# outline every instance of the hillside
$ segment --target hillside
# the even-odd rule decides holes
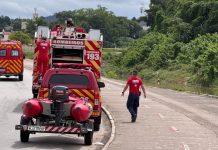
[[[110,60],[111,63],[107,64],[109,69],[104,72],[107,75],[111,77],[122,78],[126,77],[131,69],[137,69],[140,75],[146,82],[154,85],[160,83],[158,86],[163,86],[181,90],[188,86],[200,87],[207,87],[214,88],[218,86],[218,33],[217,35],[218,27],[218,2],[214,0],[156,0],[151,0],[150,10],[147,10],[148,16],[148,22],[151,27],[150,31],[143,37],[134,42],[133,44],[119,55],[111,55],[104,57],[105,61]]]

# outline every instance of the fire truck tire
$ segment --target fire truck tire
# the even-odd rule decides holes
[[[23,74],[18,76],[19,80],[19,81],[23,81]]]
[[[30,133],[28,131],[20,130],[20,140],[21,142],[25,142],[25,143],[29,141],[29,137]],[[20,124],[22,125],[26,125],[30,124],[31,120],[30,119],[23,116],[21,116]]]
[[[92,145],[93,137],[93,131],[89,131],[85,134],[84,139],[85,146],[86,145]]]
[[[99,131],[100,129],[101,120],[101,116],[94,118],[94,131]]]

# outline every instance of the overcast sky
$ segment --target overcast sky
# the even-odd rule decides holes
[[[84,8],[97,8],[98,5],[105,7],[110,11],[114,12],[116,16],[125,16],[129,18],[135,17],[139,17],[141,15],[140,11],[140,7],[145,6],[143,7],[148,8],[150,1],[151,0],[0,0],[0,15],[7,16],[11,18],[32,18],[32,15],[34,11],[34,8],[37,8],[37,13],[38,11],[39,16],[47,16],[52,15],[56,12],[58,12],[66,10],[72,10]]]

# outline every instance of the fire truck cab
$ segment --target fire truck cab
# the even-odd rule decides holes
[[[12,40],[3,40],[1,41],[0,42],[0,76],[4,76],[8,77],[13,76],[17,76],[19,80],[19,81],[23,81],[23,63],[24,55],[22,47],[21,42]]]

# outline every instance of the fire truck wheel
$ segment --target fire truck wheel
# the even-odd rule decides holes
[[[94,118],[94,131],[99,131],[100,129],[101,120],[101,116]]]
[[[92,145],[93,137],[93,131],[89,131],[85,134],[84,139],[85,146],[86,145]]]
[[[19,77],[19,81],[23,81],[23,75],[19,75],[18,79]]]
[[[28,142],[29,140],[29,135],[30,133],[28,131],[20,130],[20,138],[21,142]],[[20,125],[27,125],[31,123],[31,120],[30,119],[23,116],[21,116]]]

